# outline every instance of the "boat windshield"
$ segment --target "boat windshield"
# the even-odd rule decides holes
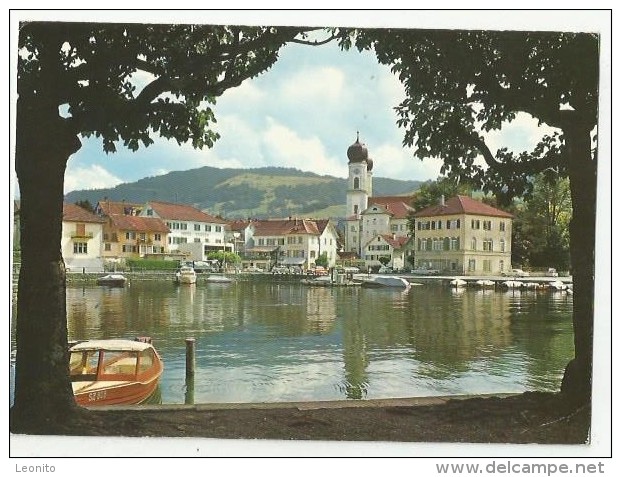
[[[86,351],[76,351],[71,353],[70,362],[70,376],[73,381],[90,380],[100,379],[101,380],[125,380],[134,378],[137,370],[138,356],[137,352],[125,351],[101,350],[90,350]]]

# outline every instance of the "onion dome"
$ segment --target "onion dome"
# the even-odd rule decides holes
[[[359,138],[359,133],[357,133],[357,137],[356,142],[349,147],[347,151],[347,155],[350,163],[356,163],[366,161],[368,158],[368,150],[364,144],[360,143]]]
[[[374,164],[372,159],[370,158],[368,158],[367,161],[367,171],[370,172],[372,171],[373,167]]]

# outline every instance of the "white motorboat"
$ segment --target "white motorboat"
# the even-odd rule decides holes
[[[362,281],[361,286],[371,288],[382,288],[387,287],[408,289],[412,286],[408,281],[403,278],[394,276],[376,275],[378,276],[373,276]]]
[[[206,280],[206,282],[211,283],[219,283],[224,284],[233,282],[233,279],[230,278],[223,275],[210,275]]]
[[[476,285],[481,288],[494,288],[495,286],[495,282],[491,280],[487,280],[483,279],[484,280],[479,280],[475,282]]]
[[[113,287],[124,287],[127,281],[127,279],[124,275],[120,274],[108,274],[97,279],[96,283],[99,285]]]
[[[467,282],[465,280],[459,279],[454,279],[449,282],[450,286],[456,288],[461,288],[467,286]]]
[[[182,266],[176,274],[176,279],[177,283],[182,284],[195,284],[197,280],[197,276],[194,268],[187,266]]]
[[[502,282],[502,286],[503,286],[510,289],[518,289],[522,287],[522,282],[514,280],[507,280],[509,281]]]

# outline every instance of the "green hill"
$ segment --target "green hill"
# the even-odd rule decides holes
[[[72,203],[87,200],[93,205],[106,197],[111,200],[142,203],[152,200],[189,204],[215,215],[220,215],[226,218],[267,217],[285,217],[295,215],[318,218],[331,217],[341,217],[345,214],[346,192],[346,179],[311,173],[289,168],[225,169],[203,167],[197,169],[173,172],[160,176],[144,178],[135,182],[121,184],[113,188],[73,191],[65,196],[65,201]],[[421,181],[405,181],[373,177],[374,195],[408,195],[419,188]]]

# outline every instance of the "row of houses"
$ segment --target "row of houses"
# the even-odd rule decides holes
[[[91,212],[71,204],[64,204],[62,250],[67,267],[73,270],[100,270],[107,263],[118,263],[133,257],[204,261],[212,251],[235,252],[242,258],[241,266],[268,269],[278,265],[307,269],[313,267],[320,256],[325,255],[330,267],[338,263],[361,265],[366,268],[386,264],[395,269],[414,268],[466,275],[495,275],[511,269],[511,247],[512,215],[467,196],[458,195],[416,212],[411,206],[412,196],[373,196],[373,162],[366,146],[357,139],[347,150],[349,174],[346,192],[346,212],[342,234],[338,233],[335,221],[292,217],[281,219],[228,221],[211,215],[190,205],[153,201],[142,204],[101,200]]]
[[[390,228],[390,221],[381,220],[387,224],[387,233],[375,232],[363,245],[360,253],[345,250],[343,241],[333,221],[298,218],[226,221],[188,205],[161,202],[133,203],[102,201],[90,212],[74,204],[64,204],[63,215],[62,251],[67,267],[74,271],[95,271],[103,269],[105,264],[121,263],[130,258],[157,258],[165,260],[183,260],[204,261],[213,250],[237,253],[242,259],[241,268],[256,267],[268,270],[277,265],[306,269],[314,267],[317,258],[325,254],[329,267],[341,263],[357,263],[367,267],[385,263],[398,270],[413,264],[415,268],[443,271],[458,274],[497,274],[510,269],[512,215],[466,196],[456,196],[414,214],[414,233],[400,234]],[[371,221],[379,215],[392,215],[388,208],[372,203],[370,209],[378,209],[372,214],[362,214],[361,222]]]
[[[336,229],[330,220],[316,220],[292,218],[282,219],[236,221],[230,222],[202,211],[190,205],[153,201],[141,204],[105,200],[97,203],[93,213],[75,204],[65,203],[63,209],[62,252],[67,268],[74,271],[98,271],[108,264],[120,264],[128,259],[145,258],[151,259],[205,261],[210,253],[216,251],[237,253],[242,259],[242,266],[269,269],[275,265],[297,266],[305,269],[313,267],[317,258],[325,254],[330,266],[336,265],[339,240]]]

